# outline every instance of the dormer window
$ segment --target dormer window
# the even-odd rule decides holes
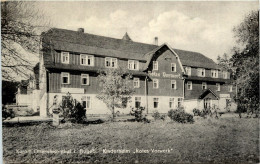
[[[81,54],[80,57],[80,64],[83,65],[90,66],[94,66],[94,56],[92,55]]]
[[[139,61],[133,60],[128,60],[128,69],[131,70],[139,70]]]
[[[176,63],[171,63],[171,72],[176,72]]]
[[[216,78],[218,78],[218,70],[211,70],[211,77]]]
[[[68,64],[69,64],[69,52],[61,52],[61,63]]]
[[[203,77],[205,77],[205,69],[201,68],[198,68],[197,72],[198,74],[198,76]]]
[[[108,68],[117,68],[117,58],[113,58],[107,57],[105,59],[105,66]]]
[[[185,70],[186,70],[186,74],[190,76],[191,76],[191,67],[186,67]]]
[[[153,70],[158,70],[158,61],[153,61]]]

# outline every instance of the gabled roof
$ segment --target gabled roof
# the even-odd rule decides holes
[[[200,95],[199,99],[203,99],[205,97],[210,93],[211,93],[218,99],[220,98],[210,89],[208,89]]]
[[[127,32],[126,32],[122,39],[125,40],[132,41]]]
[[[54,50],[74,52],[77,53],[85,53],[103,56],[113,57],[139,60],[147,63],[154,51],[160,47],[156,45],[141,43],[132,41],[126,32],[124,39],[118,39],[107,37],[90,34],[76,31],[61,29],[53,28],[42,34],[43,39],[43,45],[50,45]],[[183,66],[199,67],[211,69],[217,69],[218,67],[216,63],[212,60],[199,53],[170,48],[179,58]],[[45,54],[43,57],[45,66],[55,64],[50,60],[52,59],[51,54]]]

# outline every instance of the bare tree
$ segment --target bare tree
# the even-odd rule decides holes
[[[42,25],[43,19],[43,15],[39,14],[40,12],[36,10],[35,4],[34,2],[10,1],[2,1],[1,4],[1,40],[2,56],[1,60],[2,64],[2,78],[8,80],[14,80],[16,76],[20,76],[27,79],[30,73],[33,69],[33,64],[29,59],[36,58],[39,53],[40,35],[41,31],[47,27]]]

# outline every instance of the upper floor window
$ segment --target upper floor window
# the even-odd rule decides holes
[[[176,80],[171,80],[171,88],[173,89],[177,89],[177,87]]]
[[[233,90],[233,86],[231,85],[229,85],[229,92],[232,92]]]
[[[117,68],[117,58],[113,58],[107,57],[105,59],[105,66],[108,68]]]
[[[171,63],[171,72],[176,72],[176,63]]]
[[[134,78],[133,82],[134,86],[134,88],[139,88],[140,86],[140,82],[139,78]]]
[[[217,92],[218,91],[220,91],[220,83],[216,83]]]
[[[61,78],[62,84],[69,84],[70,82],[70,74],[67,72],[62,72],[61,75],[62,80]]]
[[[207,83],[206,82],[202,82],[202,88],[203,90],[207,89]]]
[[[158,61],[153,61],[153,70],[158,70]]]
[[[153,98],[153,100],[154,108],[158,108],[159,106],[159,98]]]
[[[153,79],[153,88],[159,88],[159,80],[157,79]]]
[[[197,72],[198,74],[198,76],[203,77],[205,77],[205,69],[201,68],[198,68]]]
[[[68,64],[69,64],[69,52],[61,52],[61,63]]]
[[[228,75],[227,71],[224,71],[222,72],[223,76],[224,79],[228,79]]]
[[[128,69],[131,70],[139,70],[139,61],[133,60],[128,60]]]
[[[192,90],[192,81],[188,81],[187,84],[187,88],[188,90]]]
[[[211,77],[216,78],[218,78],[218,70],[211,70]]]
[[[174,98],[170,98],[169,101],[169,107],[170,109],[174,108]]]
[[[186,74],[190,76],[191,74],[191,67],[186,67],[185,70],[186,70]]]
[[[81,74],[81,84],[84,85],[89,85],[89,75],[87,74]]]
[[[93,55],[89,55],[81,54],[80,57],[80,63],[81,65],[94,66],[94,56]]]
[[[135,108],[140,108],[141,104],[141,97],[135,97]]]
[[[82,99],[82,104],[85,109],[90,109],[91,107],[91,97],[89,96],[83,96]]]

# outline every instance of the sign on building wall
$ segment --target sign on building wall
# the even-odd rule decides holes
[[[157,77],[170,78],[177,78],[181,79],[181,75],[179,74],[167,74],[166,72],[162,72],[162,74],[160,73],[148,71],[148,75],[153,77]]]
[[[69,93],[67,92],[72,93],[77,93],[84,94],[84,88],[63,88],[62,86],[61,91],[61,93]]]

